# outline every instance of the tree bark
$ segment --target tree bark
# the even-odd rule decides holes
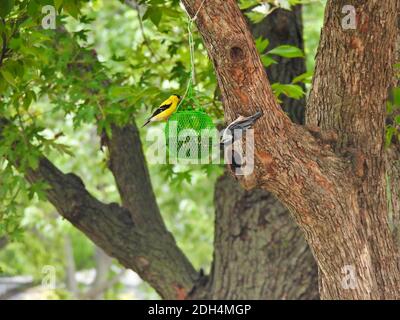
[[[355,164],[354,169],[359,178],[356,186],[358,210],[360,214],[358,224],[363,227],[367,241],[363,244],[368,255],[370,271],[370,282],[375,282],[376,287],[381,288],[393,285],[387,283],[393,279],[397,282],[393,287],[398,288],[397,280],[393,273],[398,270],[396,260],[388,257],[393,255],[395,251],[390,239],[390,231],[388,227],[385,174],[386,169],[384,143],[385,120],[386,116],[385,109],[389,89],[393,83],[393,66],[396,54],[395,49],[397,30],[396,1],[388,1],[383,5],[368,1],[357,5],[356,10],[358,27],[353,31],[344,31],[336,14],[345,5],[345,1],[330,1],[327,6],[327,13],[317,56],[316,72],[307,110],[307,122],[324,130],[335,130],[338,138],[334,147],[337,152],[344,153],[350,150]],[[384,289],[378,297],[393,294]],[[324,278],[322,284],[323,288],[328,287],[324,283]],[[381,48],[385,43],[385,50]]]
[[[230,175],[226,174],[217,181],[215,195],[216,217],[215,225],[214,256],[210,279],[196,294],[209,299],[318,299],[317,269],[311,253],[300,230],[289,217],[287,210],[276,199],[273,195],[260,189],[249,191],[244,190]]]
[[[387,222],[385,172],[383,149],[385,105],[389,83],[393,77],[394,45],[396,30],[396,1],[378,2],[365,0],[356,8],[364,17],[362,24],[352,34],[341,29],[341,12],[344,1],[328,1],[324,26],[308,112],[309,123],[319,128],[336,130],[338,138],[333,148],[323,139],[324,135],[311,134],[304,128],[290,122],[288,118],[280,109],[274,97],[249,31],[235,1],[231,0],[207,2],[199,12],[196,22],[216,71],[219,85],[221,89],[226,119],[231,121],[240,115],[251,115],[262,108],[265,115],[255,124],[255,173],[240,180],[244,186],[260,186],[273,193],[289,208],[296,221],[302,229],[318,263],[321,297],[335,299],[387,299],[400,297],[399,272],[397,257]],[[355,268],[357,284],[352,290],[343,285],[343,268],[350,265]],[[200,0],[183,0],[186,9],[193,16],[201,4]],[[350,159],[343,153],[349,147],[352,155]],[[334,92],[339,93],[343,98],[336,98]]]
[[[215,231],[213,267],[209,283],[196,292],[197,296],[207,297],[211,299],[319,299],[317,266],[301,232],[290,216],[287,210],[272,194],[260,189],[245,191],[236,180],[226,174],[217,181],[215,191]],[[290,44],[303,49],[301,6],[295,6],[292,11],[277,9],[259,24],[249,24],[254,38],[262,37],[270,40],[269,49],[284,44]],[[283,58],[266,70],[272,82],[291,83],[292,79],[306,71],[304,59],[289,59]],[[296,123],[303,123],[304,115],[305,99],[296,100],[285,97],[281,106]]]

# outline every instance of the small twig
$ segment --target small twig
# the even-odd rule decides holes
[[[29,147],[29,139],[27,138],[26,131],[23,119],[22,118],[19,108],[19,106],[17,106],[16,110],[17,116],[21,131],[23,139],[25,143],[25,145]]]
[[[4,248],[9,243],[9,239],[5,236],[1,236],[3,237],[0,237],[0,250]]]
[[[11,50],[7,47],[7,39],[6,34],[4,31],[1,36],[2,38],[2,49],[0,55],[0,67],[2,66],[3,62],[7,55]],[[28,16],[29,15],[25,14],[19,18],[12,22],[12,29],[13,29],[9,38],[9,40],[13,38],[16,34],[18,30],[19,25],[25,21],[28,17]],[[4,28],[6,27],[6,22],[4,18],[0,19],[3,24]]]
[[[139,24],[143,40],[145,44],[149,50],[151,54],[154,58],[157,58],[156,54],[154,52],[146,35],[145,32],[142,18],[140,14],[140,8],[138,3],[136,2],[138,1],[129,0],[125,0],[125,3],[130,7],[134,9],[137,13],[139,21]]]
[[[194,21],[196,20],[198,15],[206,0],[203,0],[199,7],[198,8],[195,14],[191,20]]]
[[[189,91],[190,87],[191,86],[195,84],[195,70],[194,43],[192,31],[192,27],[193,23],[197,18],[198,15],[206,0],[203,0],[193,17],[190,17],[190,16],[186,9],[184,9],[187,15],[189,20],[188,23],[188,35],[189,41],[190,59],[191,65],[190,78],[189,78],[185,92],[177,107],[178,110],[179,108],[185,99]]]
[[[3,32],[2,35],[2,48],[0,56],[0,66],[1,66],[5,57],[7,50],[7,40],[5,32]],[[1,18],[3,25],[5,29],[5,19],[3,18]]]

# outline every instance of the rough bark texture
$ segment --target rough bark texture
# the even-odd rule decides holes
[[[217,181],[215,195],[216,212],[214,256],[212,270],[209,281],[203,290],[207,298],[220,299],[318,299],[317,269],[313,257],[305,241],[301,231],[290,218],[286,208],[281,205],[273,195],[262,190],[245,191],[230,175],[226,174]]]
[[[394,62],[394,45],[396,29],[396,1],[361,1],[356,8],[363,17],[362,22],[357,30],[350,34],[341,28],[341,11],[345,1],[328,1],[324,28],[317,60],[317,68],[309,106],[309,123],[317,127],[310,134],[305,128],[292,124],[276,103],[249,31],[235,1],[231,0],[217,0],[208,2],[200,11],[196,22],[216,71],[223,98],[226,118],[230,122],[239,115],[250,115],[262,108],[265,115],[255,124],[255,156],[256,168],[253,175],[240,180],[245,187],[260,186],[272,192],[287,206],[302,229],[318,263],[322,298],[345,299],[400,298],[399,270],[396,253],[387,222],[385,172],[383,149],[385,102]],[[343,267],[353,266],[356,272],[357,284],[353,290],[343,285]],[[188,11],[192,16],[200,6],[201,0],[183,0]],[[333,149],[325,140],[328,129],[337,130],[337,142]],[[345,151],[350,149],[350,157],[346,157]]]
[[[215,224],[214,257],[212,273],[206,285],[194,295],[217,299],[315,299],[319,297],[317,276],[317,266],[300,230],[290,216],[288,211],[272,194],[260,189],[247,191],[233,178],[226,174],[216,182],[215,196],[216,218]],[[269,49],[284,44],[291,44],[303,49],[301,10],[301,6],[297,6],[291,11],[277,9],[259,24],[250,25],[254,39],[261,36],[270,40]],[[306,71],[304,59],[287,59],[281,58],[278,64],[266,70],[272,82],[290,83],[293,78]],[[302,123],[304,119],[305,99],[297,100],[284,98],[282,106],[294,122]]]
[[[368,1],[356,3],[357,29],[344,31],[336,14],[348,2],[344,1],[329,2],[326,9],[326,17],[317,57],[316,72],[307,110],[307,123],[325,130],[335,130],[338,138],[334,148],[340,153],[351,152],[355,162],[355,171],[359,178],[355,187],[359,214],[356,228],[362,226],[365,240],[357,244],[365,247],[366,255],[361,259],[368,271],[369,282],[380,288],[387,286],[392,274],[398,269],[389,261],[394,259],[388,257],[394,254],[393,244],[388,240],[390,231],[388,230],[385,175],[386,167],[384,152],[385,108],[389,89],[392,85],[396,38],[396,0],[386,1],[384,5],[380,2]],[[325,284],[328,279],[329,269],[323,272],[322,290],[330,290]],[[382,291],[384,298],[386,289]],[[384,50],[381,44],[385,44]]]

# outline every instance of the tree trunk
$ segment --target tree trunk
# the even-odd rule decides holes
[[[245,191],[236,180],[225,174],[216,182],[215,197],[216,216],[213,266],[210,281],[201,293],[197,291],[197,295],[213,299],[315,299],[319,298],[317,275],[317,266],[300,230],[293,221],[285,207],[271,194],[263,190]],[[250,25],[254,39],[261,36],[270,40],[269,49],[284,44],[291,44],[303,49],[301,10],[301,6],[295,6],[292,11],[277,9],[259,24]],[[268,67],[267,72],[272,82],[290,83],[292,79],[306,71],[304,59],[289,59],[281,58],[279,64]],[[305,99],[297,100],[284,97],[282,107],[296,123],[303,123],[304,115]]]
[[[378,2],[365,0],[356,7],[360,15],[358,29],[350,31],[342,29],[340,13],[346,3],[342,1],[328,1],[324,26],[310,101],[308,105],[308,122],[314,127],[312,135],[304,128],[292,123],[280,109],[275,100],[250,33],[235,0],[216,0],[208,3],[199,12],[196,22],[216,71],[222,94],[226,118],[231,121],[239,116],[253,114],[260,109],[264,109],[264,116],[255,124],[255,172],[251,175],[240,179],[245,186],[259,186],[275,194],[289,209],[303,231],[317,261],[319,269],[321,298],[346,299],[381,299],[400,298],[400,283],[398,259],[387,221],[384,143],[385,102],[388,90],[393,78],[394,48],[396,29],[396,1]],[[354,269],[356,284],[350,287],[344,284],[344,273],[349,267]],[[201,5],[201,0],[184,0],[185,7],[192,16]],[[332,147],[327,143],[326,136],[335,137],[337,141]]]
[[[385,173],[386,169],[384,143],[385,117],[385,108],[389,89],[392,85],[397,30],[396,25],[396,0],[391,0],[382,5],[369,0],[357,6],[356,10],[358,27],[353,31],[344,31],[334,12],[338,12],[347,2],[343,1],[329,2],[326,9],[327,13],[317,58],[316,72],[307,110],[307,123],[325,130],[334,130],[338,138],[334,146],[337,153],[350,152],[357,177],[353,188],[357,196],[356,204],[357,208],[354,213],[353,230],[359,230],[360,238],[354,241],[354,246],[359,246],[360,254],[354,265],[363,265],[365,272],[359,271],[365,286],[367,297],[381,298],[398,296],[398,265],[394,255],[395,251],[388,229]],[[330,291],[332,279],[329,270],[321,270],[322,290]],[[384,50],[381,44],[385,44]]]
[[[202,289],[204,297],[211,299],[318,299],[317,269],[314,260],[301,232],[291,219],[287,211],[272,194],[260,189],[249,191],[244,190],[230,175],[226,174],[218,180],[215,193],[216,215],[215,227],[214,256],[210,279],[206,286]]]

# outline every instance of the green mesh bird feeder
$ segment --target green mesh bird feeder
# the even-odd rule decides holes
[[[218,134],[214,124],[210,116],[201,108],[200,104],[195,97],[191,83],[190,82],[187,92],[180,105],[178,111],[171,115],[166,124],[165,129],[165,136],[170,158],[175,157],[179,159],[195,160],[208,159],[212,156],[213,148],[217,145]]]
[[[214,155],[215,147],[219,148],[218,137],[218,133],[210,116],[204,111],[196,97],[193,87],[195,83],[194,46],[193,36],[192,31],[193,23],[197,15],[198,11],[193,18],[189,17],[188,28],[191,70],[190,75],[185,94],[177,108],[176,112],[170,116],[165,127],[165,135],[169,158],[173,158],[191,160],[208,160]],[[200,7],[205,3],[203,2]]]

